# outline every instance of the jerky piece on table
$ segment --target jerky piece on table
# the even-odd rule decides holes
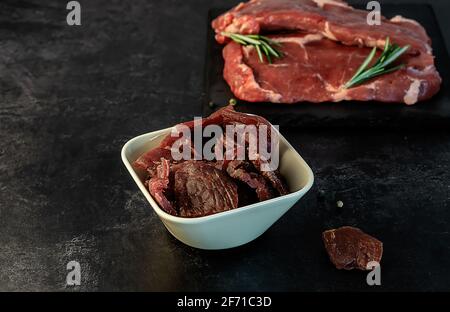
[[[336,229],[325,231],[322,235],[325,247],[332,263],[339,269],[351,270],[353,269],[368,270],[367,264],[373,261],[380,263],[383,251],[383,246],[382,242],[371,236],[363,232],[357,228],[347,226]]]

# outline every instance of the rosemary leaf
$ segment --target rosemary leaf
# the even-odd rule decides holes
[[[274,47],[280,47],[281,45],[280,43],[276,42],[269,38],[261,35],[255,35],[253,34],[249,35],[245,35],[237,34],[226,32],[221,32],[222,35],[229,38],[234,41],[244,46],[252,46],[256,49],[260,62],[264,63],[264,55],[270,64],[272,61],[272,57],[280,58],[284,55]]]
[[[256,45],[255,47],[258,54],[258,55],[260,62],[262,62],[263,64],[264,60],[263,56],[261,50],[261,49],[259,45]]]
[[[376,54],[377,49],[375,46],[374,48],[362,64],[358,69],[354,75],[344,86],[346,89],[362,84],[375,77],[386,74],[391,73],[400,69],[404,67],[404,64],[392,67],[388,67],[391,65],[403,55],[410,47],[409,45],[401,47],[395,44],[391,44],[389,36],[387,37],[383,51],[380,56],[373,65],[369,69],[368,67],[372,61]]]
[[[385,46],[383,52],[380,57],[379,60],[375,65],[379,65],[377,64],[384,62],[385,59],[387,54],[388,54],[391,48],[390,42],[390,38],[388,37],[387,37],[385,42]]]
[[[247,46],[245,45],[249,44],[244,41],[240,39],[235,37],[231,37],[233,40],[234,41],[241,44],[242,45]]]
[[[370,63],[374,57],[376,53],[377,49],[378,48],[374,47],[369,55],[359,68],[355,74],[350,80],[351,81],[360,75],[367,67]]]
[[[275,41],[265,36],[260,35],[260,38],[268,43],[269,45],[281,47],[281,43]]]
[[[242,35],[238,34],[232,34],[231,37],[234,41],[234,38],[236,38],[243,41],[253,45],[259,45],[262,43],[258,40],[254,39],[247,36]]]
[[[258,35],[245,35],[248,37],[253,39],[258,40],[262,39],[262,36]]]
[[[407,46],[400,48],[400,47],[394,50],[390,55],[386,57],[386,60],[382,63],[381,64],[382,67],[386,67],[395,61],[411,47],[408,44]]]
[[[385,74],[389,73],[394,72],[401,69],[405,67],[405,64],[401,64],[399,65],[394,67],[386,70],[382,73]]]
[[[271,64],[273,63],[271,56],[269,55],[271,54],[267,54],[266,57],[270,65]]]
[[[272,64],[272,60],[271,59],[269,50],[268,50],[266,45],[263,45],[261,46],[263,50],[265,55],[266,55],[266,59],[267,58],[269,63]]]
[[[271,54],[275,57],[279,58],[280,56],[277,51],[274,50],[269,44],[264,41],[262,41],[262,45],[266,47],[270,54]]]

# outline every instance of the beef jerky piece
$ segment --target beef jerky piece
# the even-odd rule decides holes
[[[257,127],[263,125],[267,126],[267,136],[268,144],[270,144],[271,132],[271,124],[265,119],[263,117],[236,112],[232,105],[227,106],[222,108],[210,115],[209,117],[203,118],[201,123],[202,127],[209,125],[215,125],[224,126],[228,124],[234,124],[238,123],[248,125],[254,125]],[[156,167],[161,157],[172,161],[171,148],[174,142],[175,142],[182,137],[181,126],[185,126],[192,130],[194,129],[194,121],[190,121],[176,125],[174,133],[167,134],[158,147],[142,155],[135,161],[134,166],[138,168],[145,169]]]
[[[227,107],[223,108],[214,114],[221,114],[223,121],[223,126],[228,124],[233,125],[239,124],[248,125],[253,125],[259,130],[260,126],[265,126],[267,135],[266,137],[267,143],[267,151],[270,152],[271,150],[271,142],[274,141],[278,145],[278,137],[274,137],[272,140],[272,134],[277,135],[277,131],[272,131],[272,125],[264,118],[260,116],[255,115],[251,115],[235,111],[234,106],[228,105]]]
[[[134,167],[149,171],[151,176],[156,175],[156,168],[160,163],[161,158],[164,158],[168,160],[172,160],[171,152],[170,149],[165,148],[157,147],[142,155],[133,163]]]
[[[173,143],[181,137],[181,132],[177,132],[174,137],[170,134],[166,136],[158,147],[144,154],[134,163],[135,167],[149,170],[151,179],[146,182],[151,194],[162,208],[169,213],[185,217],[196,217],[233,209],[238,207],[238,198],[237,181],[229,177],[226,170],[231,159],[215,161],[197,161],[177,162],[172,158],[171,149]],[[235,111],[233,106],[229,105],[217,111],[210,116],[203,119],[202,126],[214,124],[221,126],[240,124],[260,126],[266,124],[269,138],[271,134],[271,124],[262,117],[240,113]],[[287,188],[283,189],[283,181],[279,176],[279,172],[269,173],[260,173],[254,168],[254,173],[241,179],[248,179],[246,183],[238,182],[244,185],[240,190],[249,193],[249,202],[254,201],[254,192],[248,192],[248,182],[256,189],[260,200],[265,200],[274,195],[268,195],[266,188],[262,186],[261,176],[267,179],[265,183],[270,187],[272,183],[280,194],[287,194]],[[192,130],[194,126],[193,122],[181,124]],[[218,143],[223,145],[223,139]]]
[[[256,193],[252,188],[245,183],[238,180],[233,180],[237,183],[238,189],[239,207],[243,207],[254,204],[260,202]]]
[[[345,226],[338,229],[329,230],[324,232],[322,235],[325,247],[332,263],[339,269],[351,270],[353,269],[368,270],[367,264],[373,261],[380,263],[383,251],[383,243],[357,228]]]
[[[174,179],[174,187],[175,197],[179,207],[179,215],[182,217],[200,217],[233,209],[238,208],[238,195],[236,183],[222,171],[217,169],[213,165],[200,161],[187,161],[177,166]]]
[[[169,161],[163,158],[162,157],[160,165],[157,166],[157,175],[153,177],[147,182],[149,191],[150,193],[163,210],[168,213],[174,215],[178,215],[172,204],[167,198],[165,194],[169,187],[169,183],[170,165]]]
[[[133,164],[135,168],[145,169],[149,171],[151,176],[155,174],[157,165],[158,165],[161,158],[164,158],[170,161],[174,160],[171,154],[171,148],[174,142],[178,140],[182,137],[181,126],[185,126],[192,130],[194,129],[194,121],[188,121],[190,122],[181,123],[175,126],[175,131],[165,136],[159,146],[141,155]],[[202,127],[213,124],[221,125],[223,123],[223,119],[221,111],[227,109],[225,107],[208,117],[202,119],[201,123]],[[193,150],[193,143],[192,148]]]
[[[163,140],[160,145],[160,147],[167,148],[171,148],[174,142],[181,138],[183,133],[180,129],[186,127],[192,131],[197,124],[193,121],[189,121],[187,122],[181,123],[175,126],[171,134],[167,135]],[[220,112],[226,108],[223,108],[207,117],[203,118],[199,124],[203,127],[210,125],[221,125],[223,122],[223,118]]]
[[[269,171],[265,171],[261,170],[261,168],[262,160],[258,158],[259,159],[253,160],[252,161],[252,162],[255,167],[260,173],[262,176],[268,180],[274,189],[278,191],[279,195],[285,195],[289,193],[289,190],[284,178],[278,170]]]
[[[274,197],[270,187],[264,178],[257,173],[250,171],[253,166],[249,162],[245,161],[234,160],[229,163],[227,169],[227,173],[233,178],[245,183],[250,187],[255,190],[258,197],[259,201],[264,201],[270,199]]]

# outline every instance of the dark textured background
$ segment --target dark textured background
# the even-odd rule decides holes
[[[66,25],[66,1],[13,0],[0,2],[0,290],[364,290],[450,290],[450,133],[424,130],[371,131],[281,130],[312,167],[316,176],[316,183],[311,192],[264,235],[248,245],[233,250],[210,252],[193,249],[178,242],[165,229],[128,175],[120,160],[120,149],[127,140],[139,134],[167,127],[201,114],[201,99],[206,33],[206,18],[209,7],[231,6],[234,2],[220,1],[129,0],[80,1],[82,8],[82,26],[72,27]],[[321,231],[339,225],[356,225],[385,242],[385,253],[382,264],[382,286],[375,289],[366,286],[364,273],[336,271],[330,264],[322,247]],[[82,268],[82,285],[75,288],[65,287],[66,263],[72,260],[80,261]],[[449,5],[445,1],[433,1],[448,45],[450,37]],[[342,200],[345,206],[341,209],[336,208],[336,200]]]

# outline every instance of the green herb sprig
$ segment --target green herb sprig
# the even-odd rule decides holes
[[[401,47],[395,44],[391,44],[389,36],[387,37],[384,49],[378,60],[369,68],[368,67],[372,61],[378,48],[374,47],[370,54],[362,64],[355,74],[344,86],[345,89],[351,88],[355,86],[359,85],[375,77],[393,72],[398,70],[404,67],[404,64],[399,65],[392,67],[391,65],[402,55],[411,47],[409,45]]]
[[[249,45],[254,47],[257,51],[260,62],[264,63],[264,55],[268,61],[271,65],[273,57],[277,58],[281,58],[283,56],[281,52],[275,47],[281,47],[281,44],[265,36],[259,35],[247,35],[237,34],[226,32],[221,32],[222,35],[229,38],[238,43],[245,46]]]

